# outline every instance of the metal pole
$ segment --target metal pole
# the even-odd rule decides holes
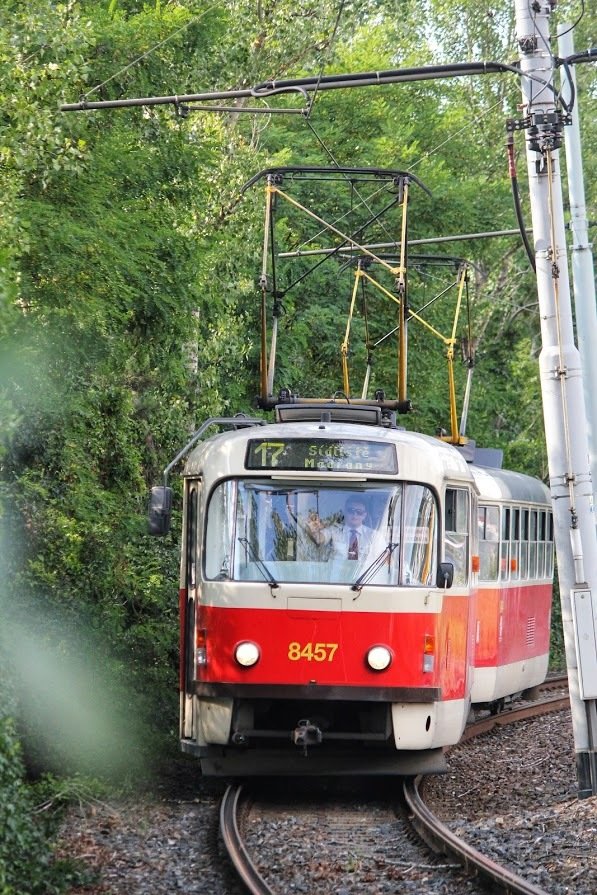
[[[443,243],[510,236],[520,238],[520,229],[510,229],[508,230],[482,232],[439,237],[432,237],[408,240],[406,245],[411,246]],[[278,253],[279,258],[301,257],[336,254],[343,251],[354,250],[355,249],[348,244],[338,248],[322,249],[298,250]],[[372,251],[381,249],[396,250],[400,246],[400,242],[385,242],[381,243],[365,243],[362,248]]]
[[[582,161],[582,155],[575,70],[572,64],[568,69],[571,85],[565,69],[561,70],[561,90],[568,104],[574,94],[576,102],[572,111],[572,124],[564,129],[565,152],[570,208],[570,227],[573,235],[571,264],[572,268],[577,340],[581,358],[588,432],[590,465],[593,485],[594,501],[597,497],[597,350],[597,316],[593,256],[588,234]],[[571,57],[574,53],[574,41],[571,25],[562,24],[558,29],[558,48],[560,57]]]
[[[595,702],[597,695],[597,647],[595,636],[597,605],[594,592],[597,581],[597,537],[593,512],[591,475],[588,463],[588,445],[580,357],[574,343],[558,149],[563,121],[552,90],[541,88],[533,76],[552,83],[554,62],[550,51],[548,22],[552,6],[547,0],[531,4],[526,0],[515,0],[517,37],[520,53],[521,80],[526,147],[542,340],[540,371],[546,439],[554,519],[563,625],[570,693],[579,796],[586,797],[597,793],[597,780]]]

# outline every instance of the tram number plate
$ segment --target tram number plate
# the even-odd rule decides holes
[[[297,642],[290,642],[288,646],[288,659],[291,661],[298,661],[302,660],[320,662],[332,662],[338,647],[338,643],[308,642],[304,644]]]

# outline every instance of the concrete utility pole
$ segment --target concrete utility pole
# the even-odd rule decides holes
[[[550,50],[548,23],[553,4],[545,0],[515,0],[517,37],[519,45],[524,118],[513,126],[525,130],[542,341],[540,372],[560,587],[560,594],[571,703],[579,794],[581,798],[597,793],[597,597],[597,545],[580,356],[574,342],[558,149],[566,116],[561,110],[553,84],[554,60]]]
[[[585,198],[578,104],[576,100],[572,113],[572,124],[564,129],[564,140],[570,208],[570,228],[573,236],[572,245],[572,268],[577,341],[581,358],[588,429],[590,465],[593,487],[594,504],[597,504],[597,381],[597,314],[592,247],[589,240]],[[558,48],[561,59],[571,57],[574,53],[574,42],[572,28],[568,23],[558,27]],[[562,68],[560,80],[563,98],[568,103],[577,95],[574,66],[570,66],[568,73]]]

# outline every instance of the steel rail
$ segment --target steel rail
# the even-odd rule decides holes
[[[419,835],[433,848],[445,854],[452,854],[470,872],[475,872],[509,895],[549,895],[545,891],[492,860],[458,837],[436,817],[424,802],[421,794],[426,777],[406,778],[403,783],[404,797],[412,813],[412,822]],[[569,696],[557,696],[544,699],[534,704],[522,706],[475,722],[467,727],[458,745],[495,728],[569,707]],[[547,690],[568,684],[565,676],[547,680],[541,688]]]
[[[568,694],[555,696],[544,696],[540,699],[520,705],[509,705],[499,713],[475,720],[467,726],[457,746],[477,736],[490,731],[496,727],[503,727],[509,724],[568,708],[570,704]],[[548,693],[554,690],[568,690],[568,679],[567,674],[556,674],[546,680],[535,689],[540,693]]]
[[[435,850],[454,855],[469,873],[474,872],[498,886],[499,890],[514,895],[549,895],[544,890],[537,887],[487,857],[467,843],[461,840],[435,816],[423,801],[419,792],[419,785],[424,778],[407,778],[403,784],[404,797],[412,814],[411,823],[423,839]]]
[[[259,873],[255,865],[248,854],[240,833],[237,820],[239,811],[239,805],[243,788],[242,785],[229,785],[222,799],[220,811],[220,829],[223,841],[232,864],[251,895],[274,895]]]
[[[457,745],[464,743],[473,738],[487,732],[497,727],[503,727],[519,721],[568,708],[570,704],[568,696],[555,696],[546,698],[537,703],[511,709],[507,709],[501,713],[477,720],[468,725]]]

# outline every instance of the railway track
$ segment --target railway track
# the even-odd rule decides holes
[[[220,829],[226,849],[235,869],[243,882],[252,895],[272,895],[272,891],[262,877],[247,850],[239,826],[239,819],[241,799],[243,792],[243,786],[229,786],[222,799],[220,811]]]
[[[413,885],[432,887],[432,875],[450,877],[450,892],[475,892],[470,887],[470,877],[478,877],[491,885],[494,890],[520,895],[547,895],[544,891],[483,854],[458,838],[434,814],[425,802],[425,778],[406,778],[396,781],[396,791],[374,794],[364,798],[351,793],[349,797],[323,792],[309,800],[304,794],[290,791],[268,796],[240,786],[230,786],[221,801],[220,828],[223,841],[233,866],[251,895],[278,895],[290,887],[283,868],[293,867],[295,891],[337,891],[354,878],[356,869],[373,889],[376,882],[391,879],[394,891],[414,891]],[[538,701],[509,707],[501,713],[477,719],[467,727],[463,741],[469,740],[495,728],[568,707],[568,697],[558,693],[544,696]],[[565,688],[567,678],[553,678],[540,690],[544,694]],[[259,863],[260,847],[265,844],[276,857],[266,867]],[[267,843],[268,832],[268,828],[273,829],[273,843]]]

